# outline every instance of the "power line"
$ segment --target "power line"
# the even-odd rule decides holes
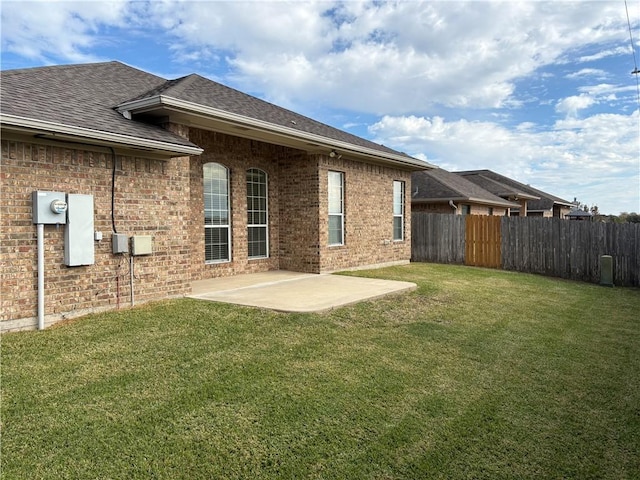
[[[631,24],[628,9],[627,1],[624,0],[626,14],[627,18],[629,34],[634,65],[634,71],[630,73],[635,75],[636,80],[637,94],[638,104],[640,108],[640,81],[638,77],[640,73],[638,66],[636,61],[635,48],[633,40]]]

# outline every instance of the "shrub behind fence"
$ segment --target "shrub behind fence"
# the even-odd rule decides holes
[[[500,226],[496,228],[496,217],[482,216],[467,217],[456,215],[414,212],[412,216],[412,260],[442,263],[454,263],[481,266],[498,267],[507,270],[512,270],[596,283],[600,283],[600,256],[609,255],[613,258],[614,284],[621,286],[640,286],[640,224],[622,224],[572,221],[555,218],[521,217],[500,217]],[[497,264],[495,251],[498,247],[500,255]]]

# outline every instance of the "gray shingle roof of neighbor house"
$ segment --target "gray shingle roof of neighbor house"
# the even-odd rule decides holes
[[[488,170],[484,171],[476,171],[452,172],[457,175],[458,175],[496,195],[505,198],[509,197],[522,198],[529,200],[535,200],[539,198],[538,196],[532,195],[519,188],[504,184],[481,173],[482,172],[488,172]]]
[[[504,192],[515,192],[509,195],[519,196],[521,198],[529,198],[527,210],[531,211],[552,209],[554,205],[558,205],[566,207],[573,207],[572,203],[568,201],[521,183],[510,178],[489,170],[477,170],[473,171],[454,172],[502,197],[503,193],[498,193],[488,185],[493,184],[499,186],[494,189],[502,188]]]
[[[485,205],[509,208],[519,207],[519,204],[508,201],[494,194],[467,180],[463,177],[439,168],[412,173],[412,202],[421,203],[430,203],[447,202],[450,200],[456,202],[466,201]]]
[[[565,215],[566,217],[573,218],[580,218],[593,217],[593,214],[590,212],[582,210],[578,208],[573,208],[569,213]]]
[[[177,123],[185,122],[190,125],[303,149],[353,154],[370,160],[399,165],[413,169],[431,168],[429,164],[402,153],[335,128],[194,74],[173,80],[167,80],[116,61],[103,63],[36,68],[2,72],[2,124],[31,124],[23,119],[30,119],[40,126],[47,126],[54,132],[56,127],[86,134],[100,132],[119,138],[124,143],[137,139],[164,143],[167,150],[182,153],[196,154],[202,152],[196,145],[156,125],[168,119]]]

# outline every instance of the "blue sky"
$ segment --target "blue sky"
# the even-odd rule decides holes
[[[491,169],[568,200],[576,199],[605,213],[640,212],[640,135],[639,102],[634,61],[640,62],[640,1],[627,1],[634,46],[632,50],[624,1],[430,1],[368,2],[286,1],[13,1],[1,0],[2,30],[2,69],[118,60],[169,79],[196,73],[450,170]]]

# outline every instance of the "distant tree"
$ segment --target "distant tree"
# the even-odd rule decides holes
[[[640,214],[633,212],[627,216],[627,220],[625,220],[629,223],[640,223]]]
[[[633,212],[629,213],[625,212],[621,212],[618,218],[621,223],[640,223],[640,214]]]

